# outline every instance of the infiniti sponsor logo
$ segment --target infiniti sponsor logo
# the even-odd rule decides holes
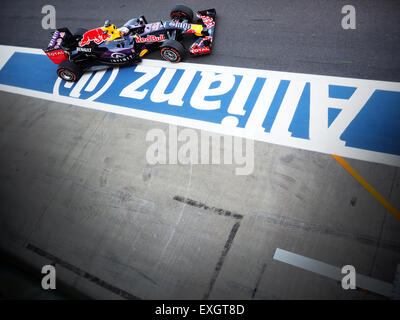
[[[126,56],[126,54],[122,53],[114,52],[116,53],[112,53],[111,56],[113,58],[122,58]]]
[[[132,60],[134,60],[135,56],[132,54],[126,55],[122,53],[114,53],[110,56],[113,57],[109,60],[113,63],[130,62]]]

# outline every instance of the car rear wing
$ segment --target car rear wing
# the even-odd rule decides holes
[[[190,54],[195,55],[207,54],[207,53],[211,52],[214,37],[215,27],[215,23],[216,11],[213,7],[213,9],[209,9],[196,12],[197,17],[202,23],[205,27],[202,32],[203,36],[196,40],[191,46],[189,50]]]
[[[46,49],[42,49],[50,59],[51,59],[53,63],[58,64],[65,60],[69,59],[65,49],[64,48],[69,47],[70,43],[74,41],[73,36],[70,31],[66,28],[56,29],[52,34],[52,37]]]

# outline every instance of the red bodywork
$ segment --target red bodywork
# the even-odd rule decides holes
[[[85,34],[84,34],[82,39],[79,43],[79,46],[84,46],[90,43],[90,41],[94,41],[97,44],[99,44],[108,39],[113,38],[111,37],[113,36],[106,33],[105,35],[104,32],[102,28],[98,28],[87,31]]]
[[[68,59],[68,58],[64,51],[60,49],[58,50],[57,50],[45,52],[47,56],[51,59],[53,63],[58,64],[59,64],[63,61]]]

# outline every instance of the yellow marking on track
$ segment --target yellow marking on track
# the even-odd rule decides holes
[[[340,156],[334,155],[332,153],[332,157],[351,174],[356,180],[374,196],[391,214],[399,220],[400,220],[400,211],[398,210],[393,206],[378,192],[358,173],[342,158]]]

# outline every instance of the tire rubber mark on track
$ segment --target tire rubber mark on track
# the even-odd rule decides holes
[[[226,256],[230,249],[237,232],[239,228],[240,224],[239,222],[236,222],[233,226],[230,233],[228,238],[224,246],[224,248],[218,261],[214,270],[214,271],[213,275],[209,284],[209,287],[207,291],[203,296],[203,300],[207,300],[209,297],[217,278],[224,262]]]
[[[274,225],[280,226],[284,228],[302,230],[308,232],[318,233],[324,235],[333,236],[352,240],[367,245],[376,247],[378,245],[383,248],[396,252],[400,252],[400,243],[393,242],[389,241],[379,241],[379,239],[366,234],[354,233],[349,232],[340,228],[333,228],[329,226],[316,224],[311,223],[300,220],[294,219],[289,217],[260,212],[256,214],[268,223]]]
[[[234,213],[230,211],[219,208],[209,206],[203,203],[187,198],[180,196],[174,196],[174,200],[181,202],[194,207],[201,208],[205,210],[210,211],[222,216],[230,217],[238,221],[234,224],[230,232],[221,254],[218,260],[216,265],[207,290],[203,297],[203,300],[207,300],[209,297],[216,281],[222,268],[225,259],[232,245],[234,239],[240,226],[240,222],[243,217],[242,215]]]
[[[254,290],[253,290],[251,298],[253,299],[255,296],[258,289],[259,283],[260,285],[261,280],[266,268],[266,264],[265,262],[262,266],[261,271],[256,283]]]
[[[336,155],[332,155],[333,158],[351,174],[361,185],[371,193],[371,195],[375,197],[390,213],[399,220],[400,220],[400,211],[399,211],[392,205],[378,192],[357,172],[341,157]]]
[[[121,289],[116,287],[97,277],[55,256],[31,244],[27,244],[26,248],[47,259],[82,277],[109,291],[126,299],[131,300],[141,300],[141,299]]]
[[[233,213],[230,211],[214,207],[210,207],[203,203],[187,198],[180,196],[174,196],[174,200],[199,208],[206,210],[212,211],[220,215],[234,218],[234,219],[242,220],[243,216],[239,214]]]

